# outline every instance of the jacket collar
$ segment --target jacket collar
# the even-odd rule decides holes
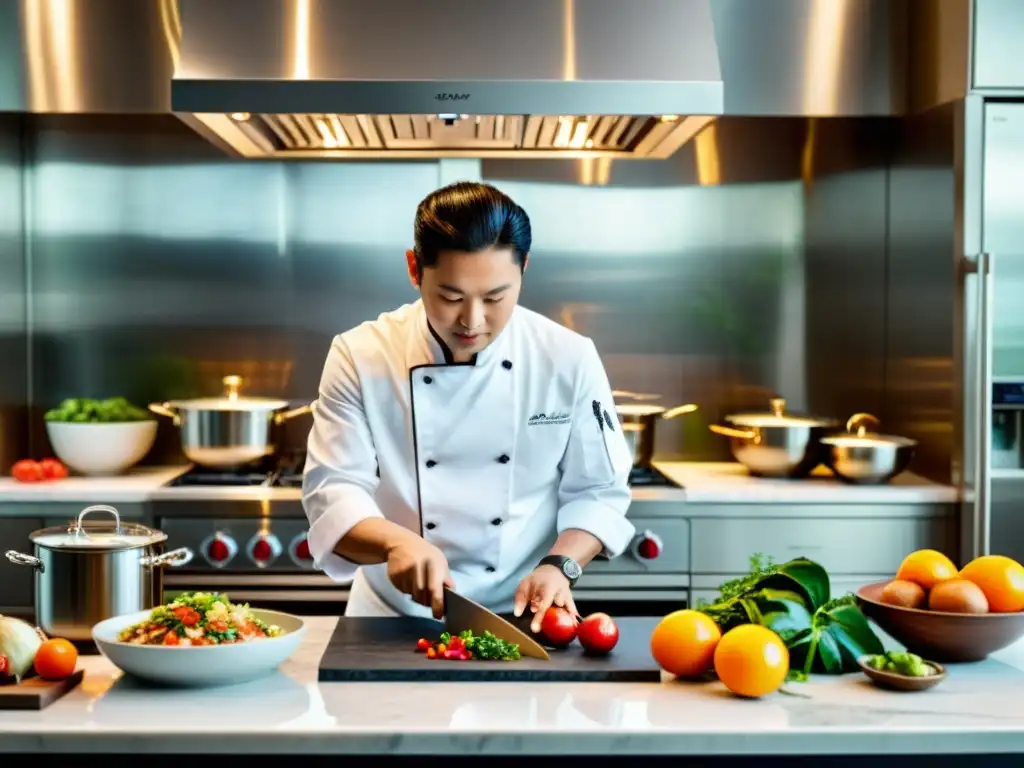
[[[442,340],[428,322],[421,298],[417,303],[417,326],[418,332],[427,346],[432,361],[434,365],[471,366],[482,366],[491,362],[500,356],[502,350],[506,347],[510,329],[515,323],[518,312],[518,305],[513,311],[512,317],[497,338],[493,339],[489,345],[475,355],[469,361],[460,363],[454,362],[454,356],[451,349]]]

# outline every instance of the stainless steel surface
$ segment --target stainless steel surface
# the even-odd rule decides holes
[[[907,69],[908,75],[907,114],[921,113],[940,105],[962,100],[969,88],[973,0],[908,0],[908,54]]]
[[[973,0],[973,58],[971,70],[971,90],[979,90],[1024,93],[1024,66],[1020,54],[1020,42],[1024,35],[1024,5],[1014,0]]]
[[[25,222],[23,204],[24,177],[23,164],[24,139],[21,116],[0,114],[0,229],[0,270],[3,276],[0,280],[0,358],[3,362],[3,372],[0,376],[0,470],[5,472],[15,461],[28,455],[28,437],[27,432],[29,399],[28,352],[27,272],[25,266]]]
[[[672,419],[685,414],[695,412],[699,407],[695,404],[689,403],[670,408],[652,403],[616,403],[616,413],[633,458],[633,467],[650,467],[653,458],[657,423],[662,421]],[[643,401],[644,396],[630,393],[616,392],[612,396],[630,396]],[[649,397],[660,397],[655,395]]]
[[[240,376],[231,375],[223,377],[224,395],[220,398],[200,398],[149,404],[149,409],[155,413],[171,418],[174,425],[180,429],[182,451],[189,460],[200,466],[222,468],[236,468],[274,455],[278,448],[279,436],[278,428],[288,420],[311,412],[310,404],[286,411],[288,401],[240,395],[239,391],[243,382]]]
[[[803,478],[807,476],[824,461],[825,451],[819,440],[839,423],[834,419],[786,414],[786,400],[779,398],[772,398],[770,413],[735,414],[724,417],[729,426],[713,424],[708,428],[713,432],[729,438],[729,444],[733,457],[745,466],[754,476]]]
[[[444,622],[446,631],[455,636],[465,631],[470,631],[479,636],[488,631],[501,640],[518,645],[522,656],[549,660],[549,655],[545,648],[528,634],[510,622],[451,589],[444,587]]]
[[[851,416],[846,425],[846,434],[825,435],[821,440],[825,453],[825,463],[841,480],[856,484],[879,484],[887,482],[908,468],[918,441],[908,438],[868,431],[879,427],[880,421],[871,414],[862,413]]]
[[[6,558],[11,564],[30,567],[34,572],[34,601],[37,625],[46,633],[72,640],[91,641],[91,630],[96,623],[107,618],[148,609],[163,602],[163,567],[185,565],[192,559],[192,552],[185,548],[165,552],[165,536],[156,531],[151,542],[142,546],[115,548],[51,547],[31,537],[35,542],[32,556],[12,549],[6,552]]]

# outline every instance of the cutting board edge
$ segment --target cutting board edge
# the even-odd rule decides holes
[[[9,686],[3,686],[15,692],[3,691],[0,695],[0,711],[41,711],[57,701],[79,686],[84,678],[85,673],[84,669],[77,669],[73,674],[64,680],[50,683],[36,695],[23,691],[17,692],[21,685]]]
[[[463,668],[446,670],[392,669],[378,669],[369,670],[346,669],[340,670],[319,670],[318,682],[492,682],[546,683],[551,682],[609,682],[613,683],[640,682],[661,683],[661,669],[612,669],[607,671],[591,670],[568,670],[564,669],[550,670],[526,669],[504,671],[479,669],[473,670]]]

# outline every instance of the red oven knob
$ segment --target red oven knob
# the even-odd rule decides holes
[[[295,553],[296,558],[300,560],[311,560],[312,558],[308,542],[304,537],[296,546]]]
[[[640,538],[636,546],[636,553],[638,557],[648,560],[655,559],[661,554],[663,547],[661,540],[657,535],[650,531],[645,531]]]
[[[289,551],[292,561],[297,565],[304,568],[315,568],[306,533],[303,533],[296,536],[291,542],[289,547]]]
[[[232,560],[237,551],[237,546],[232,538],[219,532],[208,538],[204,544],[203,551],[208,562],[215,567],[223,567]]]
[[[270,533],[258,533],[250,542],[248,548],[248,553],[251,560],[259,567],[266,567],[274,562],[281,553],[281,546],[276,536]]]

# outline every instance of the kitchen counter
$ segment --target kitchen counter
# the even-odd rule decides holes
[[[826,469],[805,480],[777,480],[752,477],[741,464],[728,462],[658,462],[654,465],[683,488],[638,486],[633,489],[634,502],[652,501],[721,504],[749,503],[950,504],[960,500],[957,488],[937,484],[908,472],[881,486],[853,486],[838,482]],[[6,502],[75,502],[83,504],[129,502],[143,503],[152,500],[244,500],[301,501],[301,489],[295,488],[165,486],[189,469],[189,465],[137,468],[123,476],[107,478],[73,477],[58,481],[25,484],[8,477],[0,478],[0,515],[4,515]]]
[[[294,656],[269,678],[237,686],[193,691],[148,688],[124,678],[102,656],[81,657],[86,676],[81,686],[42,712],[5,712],[0,719],[0,752],[145,753],[187,751],[193,754],[567,754],[615,755],[630,754],[742,755],[763,754],[880,754],[1024,753],[1024,642],[978,664],[954,665],[947,680],[929,692],[905,694],[879,690],[858,673],[790,685],[793,695],[777,693],[758,701],[737,699],[716,683],[694,684],[665,679],[660,683],[317,683],[317,665],[336,620],[329,617],[311,617],[307,638]]]

